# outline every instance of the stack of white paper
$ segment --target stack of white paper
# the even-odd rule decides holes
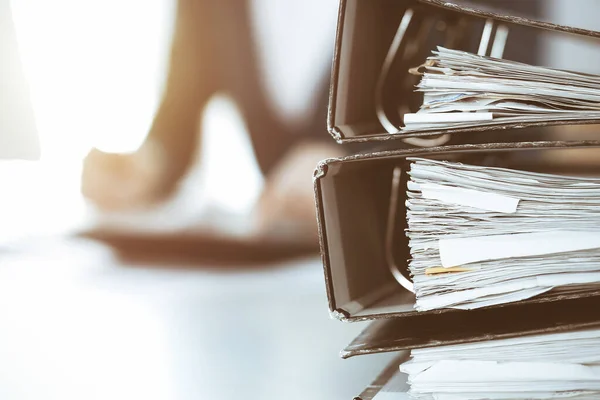
[[[415,71],[423,76],[416,90],[424,94],[423,104],[417,113],[405,114],[403,132],[414,130],[440,130],[499,124],[556,121],[566,121],[580,119],[600,119],[600,76],[559,70],[525,64],[512,61],[481,56],[465,52],[438,47],[424,65]]]
[[[400,370],[408,375],[409,393],[411,398],[432,400],[529,399],[600,399],[600,330],[585,330],[572,332],[521,337],[413,350],[411,359],[400,366]]]
[[[600,178],[569,177],[422,159],[411,158],[406,206],[408,227],[406,233],[408,237],[411,257],[409,268],[413,278],[417,310],[427,310],[447,307],[469,309],[516,301],[532,297],[556,288],[563,290],[584,290],[600,284]]]

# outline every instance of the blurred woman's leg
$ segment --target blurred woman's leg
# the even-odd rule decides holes
[[[257,41],[253,33],[249,0],[179,0],[167,80],[163,97],[147,139],[138,151],[131,155],[110,155],[95,150],[90,153],[85,162],[82,186],[84,194],[101,207],[114,209],[139,206],[159,200],[170,194],[193,160],[200,134],[198,124],[199,113],[213,94],[218,91],[224,91],[236,101],[245,119],[258,164],[266,176],[295,143],[309,139],[332,143],[326,133],[325,126],[327,103],[327,67],[323,73],[320,98],[307,119],[297,122],[286,121],[270,106],[265,83],[265,72],[259,69]],[[314,165],[305,172],[308,179]],[[322,44],[332,42],[326,39]]]
[[[178,0],[168,72],[163,95],[148,136],[138,151],[129,155],[107,154],[93,149],[85,160],[82,181],[82,193],[101,208],[116,209],[140,206],[160,200],[171,193],[193,161],[199,136],[198,118],[203,107],[221,85],[219,46],[219,32],[222,27],[216,25],[215,17],[219,2],[212,0]]]
[[[199,137],[199,126],[198,121],[200,113],[210,98],[221,87],[221,60],[219,54],[220,41],[219,32],[222,28],[217,23],[215,17],[219,2],[212,0],[178,0],[175,27],[170,55],[168,73],[162,100],[148,135],[148,142],[156,142],[163,146],[169,158],[169,174],[167,178],[172,184],[180,178],[191,163]]]
[[[294,139],[289,127],[281,121],[281,117],[270,107],[264,83],[265,79],[260,72],[258,57],[258,45],[251,25],[250,6],[250,1],[230,0],[218,0],[219,6],[217,11],[219,23],[221,27],[220,34],[219,50],[222,63],[222,79],[223,88],[237,103],[244,117],[258,164],[263,173],[267,174],[279,158],[287,149]]]
[[[295,120],[288,118],[275,107],[268,95],[267,82],[272,72],[259,62],[259,47],[266,45],[258,40],[254,23],[261,23],[251,18],[251,1],[220,0],[220,21],[224,29],[221,36],[222,81],[224,88],[235,100],[244,116],[257,161],[266,178],[265,186],[256,211],[261,228],[266,231],[281,229],[283,224],[288,224],[299,239],[315,240],[316,234],[312,173],[318,161],[328,157],[341,155],[343,150],[327,135],[326,124],[329,81],[329,60],[324,58],[323,67],[316,76],[301,76],[305,84],[300,86],[304,92],[293,93],[294,96],[312,98],[305,118]],[[306,43],[306,49],[313,52],[315,46],[331,46],[332,38],[316,43]],[[303,35],[310,27],[311,21],[306,19],[304,28],[292,34]],[[279,75],[287,79],[296,79],[287,71]],[[282,34],[268,41],[285,40],[286,35]],[[318,92],[313,96],[305,95],[316,86]],[[266,52],[273,52],[280,48],[262,48]],[[286,63],[292,63],[295,59],[288,59]],[[279,44],[284,47],[290,43]],[[277,7],[286,7],[280,3]],[[315,13],[321,9],[318,5]],[[319,82],[314,86],[314,80]],[[295,48],[291,52],[300,50]]]

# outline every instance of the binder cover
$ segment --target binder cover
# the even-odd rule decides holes
[[[375,396],[381,392],[384,387],[399,371],[399,365],[407,359],[409,353],[403,352],[399,356],[392,360],[380,375],[373,381],[371,385],[367,388],[358,396],[353,399],[355,400],[373,400]],[[406,379],[406,374],[402,376]]]
[[[407,376],[399,371],[399,365],[406,360],[409,355],[408,350],[435,346],[477,342],[546,333],[558,333],[587,328],[600,328],[600,323],[595,312],[590,312],[600,306],[600,296],[567,300],[559,303],[521,304],[495,310],[477,310],[450,315],[440,315],[422,320],[420,324],[404,324],[402,320],[393,319],[373,322],[349,345],[341,353],[343,358],[372,353],[400,351],[399,356],[392,361],[369,387],[354,400],[364,400],[371,399],[380,394],[376,399],[394,398],[408,389],[406,381]]]
[[[342,359],[359,355],[407,350],[453,344],[468,343],[546,333],[558,333],[587,328],[600,328],[600,321],[597,314],[591,311],[600,308],[600,294],[595,296],[564,300],[556,303],[514,303],[503,308],[491,309],[482,309],[427,316],[411,323],[401,319],[391,319],[374,321],[341,352]]]
[[[369,0],[340,0],[330,93],[330,104],[328,116],[328,130],[335,140],[340,143],[397,140],[413,137],[434,137],[444,133],[461,133],[461,142],[477,142],[476,133],[488,132],[488,140],[492,130],[502,130],[502,141],[507,129],[559,125],[588,124],[600,123],[597,119],[508,124],[438,131],[413,131],[409,133],[391,134],[384,130],[376,115],[376,92],[382,65],[406,10],[410,9],[414,13],[406,28],[397,56],[388,75],[389,83],[382,90],[383,107],[393,115],[400,107],[415,111],[420,106],[420,97],[412,91],[418,79],[409,75],[408,70],[423,63],[435,46],[444,45],[454,49],[476,52],[477,47],[472,38],[480,34],[487,19],[511,28],[525,29],[534,33],[548,31],[565,35],[580,40],[592,39],[600,42],[600,32],[478,10],[441,0]],[[448,42],[450,34],[444,35],[443,29],[453,32],[452,43]],[[402,120],[399,115],[395,124],[400,125]],[[475,133],[465,140],[465,135],[469,132]],[[430,31],[424,32],[425,27],[430,27]],[[527,134],[523,130],[517,134]],[[509,44],[511,39],[510,32],[508,38]],[[444,27],[441,32],[437,27]]]
[[[406,272],[409,255],[408,244],[404,234],[405,218],[405,181],[401,182],[395,198],[392,189],[392,177],[395,169],[403,169],[406,157],[423,157],[467,162],[477,164],[552,172],[573,172],[563,163],[560,170],[549,170],[547,165],[534,162],[536,157],[547,153],[556,154],[573,149],[584,151],[595,151],[600,145],[600,140],[565,142],[553,141],[456,145],[424,149],[410,149],[375,152],[325,160],[316,167],[314,183],[320,244],[330,312],[336,318],[347,321],[400,318],[407,324],[434,314],[454,314],[461,311],[446,309],[418,312],[414,310],[414,295],[399,284],[392,273],[392,268]],[[539,303],[600,295],[600,287],[586,292],[567,293],[553,292],[520,302],[522,304]],[[494,306],[494,308],[508,307],[511,303]],[[590,172],[588,167],[584,167],[584,172]],[[389,210],[395,210],[393,216]]]

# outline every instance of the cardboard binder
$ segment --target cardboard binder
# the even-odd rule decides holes
[[[388,365],[379,376],[357,399],[363,400],[372,399],[382,391],[390,390],[389,383],[392,379],[396,381],[393,387],[394,393],[404,389],[402,383],[407,377],[399,371],[399,366],[408,356],[408,350],[412,349],[464,343],[469,343],[537,334],[566,332],[578,329],[600,328],[600,321],[592,311],[600,306],[600,295],[586,298],[572,299],[555,304],[548,303],[534,304],[520,304],[500,309],[465,311],[455,314],[430,317],[415,324],[404,324],[402,320],[394,319],[373,322],[349,345],[341,352],[344,358],[360,355],[383,352],[399,352],[399,356]]]
[[[531,128],[558,125],[591,124],[600,123],[597,119],[582,119],[574,121],[549,121],[535,123],[515,124],[436,131],[413,131],[409,133],[393,134],[387,133],[376,116],[376,104],[379,100],[397,127],[402,123],[398,109],[417,111],[420,104],[420,96],[412,91],[419,78],[410,75],[407,69],[420,65],[437,45],[443,45],[450,48],[477,52],[479,40],[473,41],[473,37],[481,37],[483,28],[488,20],[493,27],[503,26],[510,32],[511,28],[525,29],[534,33],[548,32],[568,36],[576,40],[596,40],[600,45],[600,32],[559,25],[475,9],[440,0],[341,0],[340,4],[330,92],[330,106],[328,116],[328,130],[335,140],[340,143],[400,140],[413,137],[432,138],[444,133],[461,134],[452,136],[463,142],[479,141],[482,135],[489,141],[492,131],[502,130],[502,141],[508,133],[512,136],[526,134],[521,130],[516,132],[506,131],[515,128]],[[397,35],[401,40],[399,50],[384,81],[381,81],[382,66],[392,42]],[[408,9],[412,18],[402,20]],[[402,33],[400,28],[401,24],[405,25]],[[509,32],[508,43],[512,40]]]
[[[489,340],[548,333],[558,333],[587,328],[600,328],[600,319],[591,311],[600,308],[600,295],[596,294],[588,297],[566,299],[559,302],[532,303],[518,302],[501,308],[472,310],[428,316],[408,323],[402,319],[388,319],[372,322],[349,344],[340,353],[343,358],[376,353],[404,351],[408,350],[454,344],[479,342]]]
[[[401,273],[406,272],[409,253],[407,240],[404,234],[406,183],[406,158],[414,156],[466,162],[483,165],[573,173],[563,164],[559,170],[551,168],[552,164],[536,164],[536,156],[548,152],[559,152],[577,149],[584,151],[599,151],[600,140],[586,141],[551,141],[457,145],[423,149],[411,149],[384,151],[360,154],[322,161],[316,169],[314,182],[320,242],[330,313],[337,319],[351,321],[396,318],[405,320],[407,324],[434,315],[459,313],[457,310],[447,309],[418,312],[413,309],[415,299],[412,293],[402,287],[394,275],[397,271]],[[600,295],[600,287],[585,292],[569,293],[552,292],[520,302],[523,304],[550,302]],[[507,303],[492,308],[508,307]]]
[[[600,124],[600,119],[586,119],[497,125],[447,130],[389,134],[378,117],[377,110],[382,108],[396,127],[402,126],[402,113],[418,111],[422,99],[413,90],[419,78],[409,74],[408,69],[422,64],[436,46],[467,51],[486,55],[497,32],[515,31],[566,36],[576,41],[591,40],[600,44],[600,32],[565,26],[473,8],[442,0],[340,0],[329,101],[328,130],[337,143],[376,142],[381,150],[321,161],[313,176],[321,252],[330,314],[335,318],[347,322],[372,320],[365,330],[340,352],[343,358],[382,352],[399,352],[398,356],[356,400],[395,398],[404,391],[406,377],[399,372],[399,365],[412,349],[589,328],[600,328],[600,320],[596,311],[600,305],[600,286],[574,292],[553,291],[526,300],[467,311],[444,308],[417,313],[413,293],[402,287],[398,280],[409,279],[408,269],[409,247],[404,232],[406,225],[406,189],[408,157],[421,157],[550,173],[591,173],[600,176],[600,162],[593,163],[600,151],[600,140],[582,140],[577,129],[566,132],[569,141],[550,141],[548,126]],[[406,138],[434,139],[449,133],[451,146],[406,149]],[[587,152],[591,157],[572,156],[572,151]],[[391,52],[393,43],[398,44],[398,52]],[[534,64],[536,60],[514,59]],[[489,31],[483,39],[484,27]]]
[[[405,383],[407,377],[403,374],[400,374],[398,366],[404,361],[405,361],[408,355],[406,352],[403,352],[391,362],[388,365],[378,377],[358,396],[353,399],[356,400],[373,400],[397,374],[404,375],[399,378]]]

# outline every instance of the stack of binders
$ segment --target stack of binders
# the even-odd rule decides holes
[[[600,141],[589,137],[590,126],[600,123],[600,76],[531,65],[530,60],[507,60],[512,31],[600,42],[600,33],[474,9],[439,0],[341,0],[333,68],[328,127],[338,143],[377,143],[379,150],[323,161],[316,167],[314,183],[320,241],[330,313],[335,318],[345,322],[371,321],[367,328],[341,352],[342,358],[397,351],[397,357],[357,399],[496,400],[519,399],[600,399],[600,162]]]

